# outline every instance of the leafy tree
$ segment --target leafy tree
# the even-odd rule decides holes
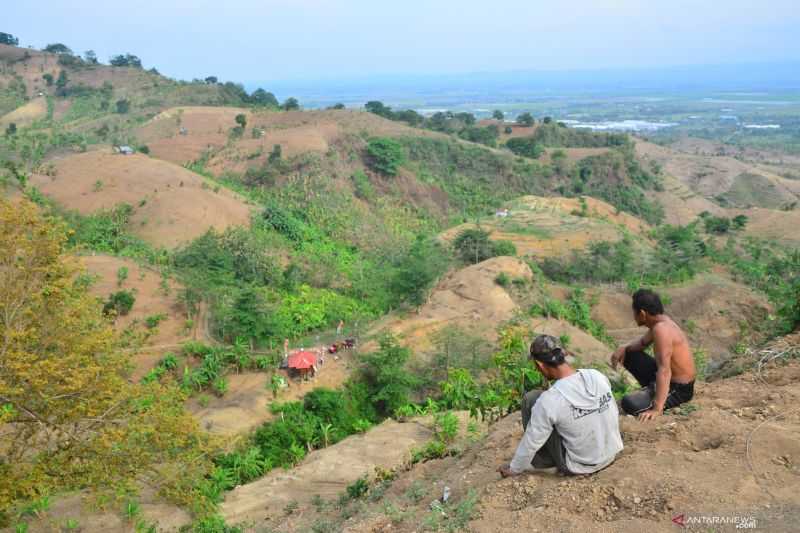
[[[337,103],[331,106],[330,105],[330,109],[337,110],[341,110],[346,108],[346,106],[342,103]]]
[[[393,286],[395,292],[400,300],[405,300],[415,306],[420,306],[426,301],[431,288],[447,268],[449,262],[447,256],[441,246],[437,241],[419,236],[413,244],[408,252],[398,264]]]
[[[398,142],[389,138],[373,138],[368,142],[367,149],[368,161],[371,167],[377,171],[390,176],[395,176],[398,172],[399,168],[405,161],[405,154],[402,145]]]
[[[8,33],[0,32],[0,44],[2,44],[14,46],[18,46],[19,42],[18,38]]]
[[[56,96],[66,96],[67,92],[66,86],[69,82],[69,79],[66,70],[61,70],[55,84],[56,86]]]
[[[461,112],[455,114],[453,118],[461,122],[466,126],[471,126],[475,124],[476,120],[474,115],[470,113],[465,112]]]
[[[501,120],[500,121],[504,120],[504,113],[500,110],[494,110],[492,114],[492,117],[497,120]]]
[[[282,157],[282,148],[280,144],[275,144],[268,157],[268,162],[273,163],[281,161]]]
[[[552,118],[548,116],[546,116],[545,118],[544,116],[543,123],[546,124],[551,124],[552,122]]]
[[[17,127],[15,123],[11,122],[7,127],[5,131],[5,135],[8,137],[14,136],[15,135],[17,131]]]
[[[205,83],[210,85],[214,85],[218,83],[218,78],[215,76],[209,76],[204,79]]]
[[[478,127],[472,126],[464,128],[459,134],[459,137],[463,138],[472,142],[476,142],[482,144],[492,147],[496,146],[496,141],[499,135],[499,131],[496,125],[491,125],[484,127]]]
[[[737,230],[741,230],[745,227],[748,222],[748,218],[745,214],[741,214],[736,216],[732,219],[732,223],[733,229]]]
[[[282,105],[282,108],[287,111],[294,110],[298,110],[300,106],[298,100],[293,97],[288,97]]]
[[[250,96],[250,102],[256,105],[263,106],[279,108],[279,103],[277,99],[273,93],[266,91],[261,88],[257,88]]]
[[[519,115],[516,120],[517,123],[523,126],[532,126],[535,122],[534,118],[530,112],[526,112]]]
[[[141,60],[137,56],[127,53],[113,56],[110,58],[109,63],[111,66],[118,67],[127,67],[142,68],[142,64]]]
[[[235,121],[243,130],[246,126],[247,122],[246,115],[240,113],[235,116]]]
[[[537,159],[544,153],[544,148],[532,137],[516,137],[506,141],[505,146],[514,153],[521,156]]]
[[[5,443],[0,450],[0,509],[8,509],[23,500],[41,494],[89,488],[126,486],[134,481],[157,485],[174,495],[179,482],[191,485],[202,478],[209,461],[203,458],[209,449],[194,420],[184,412],[182,397],[175,388],[166,388],[157,383],[143,385],[133,384],[126,373],[130,365],[129,357],[117,349],[113,330],[103,318],[97,300],[87,292],[86,285],[77,282],[78,264],[65,258],[66,229],[43,217],[34,205],[24,202],[13,203],[0,200],[0,250],[14,250],[14,254],[0,254],[0,270],[3,274],[0,316],[6,317],[0,327],[0,429]]]
[[[365,105],[365,109],[369,112],[386,118],[393,119],[393,114],[392,109],[379,101],[368,101]]]
[[[405,122],[411,126],[419,126],[423,124],[425,120],[424,117],[415,111],[410,109],[408,110],[404,110],[398,111],[394,113],[392,119],[395,120]]]
[[[49,44],[45,47],[43,51],[50,53],[72,55],[73,53],[71,49],[65,45],[61,43],[52,43],[54,44]]]
[[[117,114],[124,114],[128,113],[130,106],[129,100],[125,99],[120,99],[115,103],[116,109]]]
[[[47,86],[52,86],[54,81],[53,75],[49,73],[45,73],[42,77],[44,81],[45,81]]]
[[[109,314],[113,311],[118,316],[125,316],[130,312],[135,302],[135,297],[132,292],[125,290],[121,290],[111,294],[103,307],[104,314]]]
[[[92,50],[87,50],[84,54],[84,59],[85,59],[87,63],[95,65],[99,63],[96,53]]]
[[[731,226],[731,221],[729,218],[725,217],[708,216],[703,219],[705,229],[707,233],[723,234],[728,232]]]
[[[479,228],[464,230],[458,234],[453,242],[453,246],[456,251],[464,262],[471,264],[476,264],[494,256],[494,249],[489,237],[489,233]]]
[[[506,126],[504,129],[504,133],[506,134],[510,134],[513,132],[513,128],[510,126]]]
[[[407,362],[411,354],[409,349],[401,346],[396,338],[388,334],[380,340],[380,347],[378,351],[362,356],[360,360],[360,377],[369,392],[369,397],[378,414],[382,416],[389,416],[402,406],[406,405],[417,381],[405,368]]]

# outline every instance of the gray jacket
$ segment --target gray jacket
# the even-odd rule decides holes
[[[598,471],[611,463],[623,447],[619,426],[617,406],[612,394],[610,384],[606,376],[594,369],[580,369],[572,375],[558,380],[538,398],[532,409],[532,416],[510,466],[513,472],[518,473],[531,468],[531,462],[535,454],[547,440],[555,427],[561,437],[566,451],[566,465],[570,472],[577,474],[586,474]]]

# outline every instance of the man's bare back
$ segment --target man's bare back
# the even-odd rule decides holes
[[[654,349],[656,360],[659,364],[663,361],[658,347],[667,345],[671,348],[669,360],[670,365],[672,382],[685,384],[694,381],[696,374],[696,370],[693,357],[687,337],[680,327],[668,315],[661,315],[661,320],[654,324],[649,332],[655,345]]]

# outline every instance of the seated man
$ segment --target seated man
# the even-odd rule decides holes
[[[623,397],[621,404],[623,410],[629,415],[638,415],[640,420],[649,420],[661,414],[663,410],[675,407],[692,399],[696,372],[693,358],[686,335],[676,323],[664,313],[662,302],[657,294],[647,289],[640,289],[633,296],[632,306],[634,317],[638,326],[646,326],[649,330],[642,338],[621,347],[611,355],[611,364],[615,369],[620,362],[631,373],[643,388]],[[655,359],[644,352],[644,348],[654,343]]]
[[[609,381],[602,373],[593,369],[573,369],[565,360],[566,353],[560,345],[558,339],[548,335],[539,335],[531,346],[530,355],[544,377],[555,382],[544,392],[537,390],[528,392],[523,399],[522,418],[525,433],[510,464],[499,469],[503,477],[517,475],[532,468],[550,468],[555,466],[563,474],[589,474],[609,466],[623,447],[618,422],[618,409],[613,397]]]

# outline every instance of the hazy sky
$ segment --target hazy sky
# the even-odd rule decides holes
[[[395,73],[446,73],[540,69],[572,69],[614,67],[632,67],[800,60],[800,11],[797,0],[402,0],[140,0],[132,2],[101,0],[31,0],[3,5],[0,30],[19,36],[21,45],[40,47],[51,42],[63,42],[78,52],[94,49],[103,62],[113,53],[130,52],[141,57],[146,67],[156,66],[164,74],[185,79],[215,74],[222,79],[240,81],[363,77]]]

